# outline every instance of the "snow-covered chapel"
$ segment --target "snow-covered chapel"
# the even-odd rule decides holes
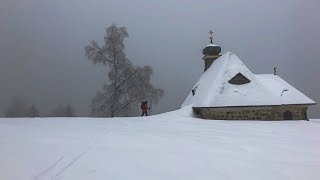
[[[207,119],[230,120],[307,120],[307,110],[310,105],[317,104],[312,100],[275,74],[253,74],[238,57],[234,53],[228,52],[221,56],[221,47],[212,43],[212,31],[210,31],[211,36],[210,44],[203,49],[203,58],[205,65],[204,72],[199,80],[192,89],[182,106],[192,106],[194,114],[201,118]]]

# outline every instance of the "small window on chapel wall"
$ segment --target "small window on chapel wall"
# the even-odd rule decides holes
[[[198,85],[197,85],[191,90],[193,91],[191,91],[193,96],[194,96],[196,91],[198,87]]]
[[[240,73],[238,73],[238,74],[234,76],[231,80],[227,81],[231,84],[240,85],[250,83],[251,81],[242,74]]]

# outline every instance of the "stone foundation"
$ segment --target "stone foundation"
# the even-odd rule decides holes
[[[308,105],[282,105],[280,106],[258,106],[236,107],[193,107],[194,114],[199,117],[204,119],[227,120],[307,120],[307,113]]]

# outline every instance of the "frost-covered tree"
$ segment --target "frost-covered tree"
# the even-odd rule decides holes
[[[33,105],[31,105],[28,109],[27,116],[30,117],[39,117],[40,115],[39,114],[39,110]]]
[[[10,105],[7,108],[4,113],[5,115],[5,117],[26,117],[28,114],[28,107],[26,103],[24,102],[22,98],[18,97],[14,97],[11,101]]]
[[[96,96],[93,99],[91,105],[91,115],[103,117],[128,116],[133,116],[137,110],[137,103],[146,100],[153,100],[156,104],[164,94],[163,90],[155,87],[150,81],[153,74],[153,69],[149,66],[140,67],[133,64],[130,60],[126,58],[124,40],[129,37],[128,33],[125,27],[119,27],[115,24],[113,24],[106,29],[106,35],[104,38],[104,45],[100,47],[96,41],[92,41],[91,44],[85,47],[86,54],[89,60],[96,64],[97,63],[103,64],[108,70],[108,83],[104,84],[101,90],[97,92]]]
[[[25,103],[23,99],[19,97],[14,97],[11,101],[10,105],[9,106],[5,111],[4,113],[5,117],[39,117],[39,110],[33,105],[29,106]]]
[[[65,113],[66,117],[74,117],[75,116],[75,112],[74,108],[70,105],[67,105],[65,108]]]
[[[50,116],[55,117],[73,117],[75,116],[75,112],[74,108],[70,105],[62,106],[63,105],[58,105],[58,106],[54,108],[51,112]]]

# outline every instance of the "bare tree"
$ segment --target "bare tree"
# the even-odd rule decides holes
[[[34,105],[31,105],[28,109],[27,116],[30,117],[39,117],[40,116],[39,111]]]
[[[128,33],[125,27],[119,27],[113,23],[111,26],[106,29],[106,35],[104,38],[104,45],[100,47],[94,40],[91,44],[85,47],[86,54],[89,60],[96,64],[97,63],[102,64],[108,68],[108,78],[109,82],[103,85],[102,89],[98,91],[91,104],[91,114],[94,116],[105,116],[109,117],[122,116],[133,116],[135,110],[136,112],[137,102],[145,100],[153,100],[153,102],[157,103],[163,95],[164,91],[153,86],[150,81],[153,74],[153,69],[149,66],[140,67],[133,65],[131,61],[127,59],[124,50],[125,49],[124,40],[129,37]]]
[[[75,117],[75,112],[74,108],[70,105],[68,104],[65,108],[65,113],[66,117]]]
[[[58,106],[54,108],[51,112],[50,116],[55,117],[73,117],[75,116],[75,112],[74,108],[70,105],[62,106],[63,105],[58,105]]]
[[[19,97],[13,97],[10,104],[7,108],[4,113],[5,117],[39,117],[39,110],[33,105],[29,106],[25,103],[23,99]]]
[[[28,108],[26,104],[23,100],[22,98],[18,97],[14,97],[11,101],[10,105],[7,108],[4,113],[5,115],[5,117],[26,117],[28,114]]]

